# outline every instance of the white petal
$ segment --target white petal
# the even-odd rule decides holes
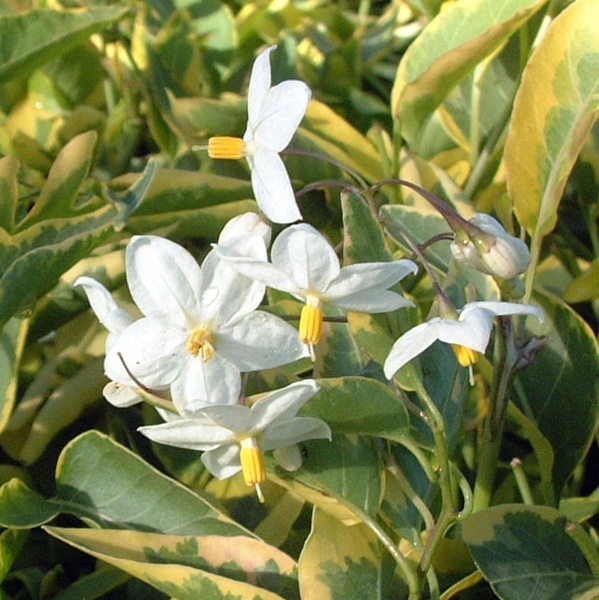
[[[248,124],[249,128],[254,129],[259,122],[260,115],[264,99],[271,85],[270,53],[277,47],[274,45],[267,48],[258,55],[253,65],[248,88]]]
[[[138,431],[155,442],[178,447],[202,451],[211,450],[225,444],[229,444],[235,439],[230,431],[214,424],[202,418],[199,412],[197,418],[185,418],[156,425],[140,427]]]
[[[290,293],[295,293],[298,291],[295,283],[288,277],[286,273],[277,267],[265,261],[247,257],[237,254],[236,249],[227,245],[218,245],[213,248],[217,254],[226,261],[239,273],[261,282],[272,288]]]
[[[463,318],[462,315],[467,315],[471,310],[482,309],[491,313],[496,316],[523,314],[530,314],[536,316],[541,322],[544,318],[544,313],[541,308],[527,304],[492,301],[482,301],[480,302],[473,302],[466,305],[460,312],[460,320]]]
[[[287,147],[306,112],[311,96],[311,92],[309,88],[303,81],[289,80],[281,83],[270,89],[263,100],[258,122],[253,127],[253,139],[256,150],[266,149],[279,153]]]
[[[433,344],[439,337],[440,318],[434,318],[409,330],[400,337],[394,344],[384,364],[384,374],[390,380],[398,370]]]
[[[414,305],[412,301],[406,299],[398,293],[387,290],[366,290],[355,294],[342,297],[337,300],[328,302],[331,305],[348,310],[374,313],[383,312],[387,312]]]
[[[251,410],[253,417],[253,422],[252,427],[254,431],[260,431],[270,424],[277,420],[288,420],[294,417],[303,405],[320,389],[314,380],[304,380],[292,384],[284,388],[275,391],[262,398],[252,405]]]
[[[126,256],[128,285],[135,302],[146,316],[168,315],[171,320],[183,327],[199,315],[199,303],[197,295],[201,279],[201,270],[194,258],[182,247],[166,239],[155,236],[134,236],[127,247]]]
[[[460,320],[446,319],[442,320],[439,327],[439,339],[443,342],[463,346],[474,350],[481,353],[484,353],[488,344],[493,326],[493,316],[491,313],[481,309],[474,309],[465,314],[460,314]]]
[[[248,407],[237,404],[235,405],[215,405],[204,408],[201,412],[206,418],[211,420],[214,424],[227,429],[231,432],[232,439],[236,439],[240,437],[244,437],[253,431],[255,418]]]
[[[263,299],[265,291],[265,284],[242,275],[229,264],[222,259],[215,251],[211,251],[206,257],[202,266],[203,276],[201,290],[201,319],[216,329],[225,325],[239,314],[245,314],[257,308]]]
[[[232,443],[218,448],[202,454],[201,460],[210,472],[219,479],[226,479],[240,472],[242,469],[240,461],[240,446],[236,443]]]
[[[265,248],[270,245],[272,230],[271,226],[258,214],[253,212],[247,212],[232,218],[225,225],[221,231],[218,240],[218,244],[224,244],[232,242],[243,236],[250,234],[259,235],[263,242]]]
[[[259,441],[260,447],[265,451],[282,447],[312,439],[331,439],[331,432],[330,428],[325,421],[312,417],[298,417],[285,421],[278,421],[267,427],[260,436]]]
[[[143,401],[143,398],[136,393],[133,388],[123,384],[111,381],[103,389],[103,394],[106,400],[112,405],[121,408],[128,407],[139,403]]]
[[[123,361],[131,373],[145,386],[154,389],[163,389],[171,383],[178,375],[185,361],[190,356],[185,347],[186,337],[186,332],[173,327],[163,319],[146,317],[135,322],[126,329],[106,356],[104,367],[107,375],[112,380],[133,385],[137,388],[138,383],[132,380],[125,367]]]
[[[239,370],[228,361],[217,353],[206,363],[201,356],[191,358],[185,362],[178,375],[171,385],[171,395],[178,412],[187,413],[197,411],[205,407],[213,405],[236,404],[239,398],[241,385]]]
[[[275,151],[261,150],[255,153],[250,161],[252,186],[257,203],[270,222],[286,224],[302,219],[285,165],[280,157]]]
[[[91,307],[98,319],[111,333],[120,334],[134,321],[133,317],[124,309],[119,306],[111,294],[102,284],[91,278],[83,276],[78,278],[73,285],[78,286],[82,286],[87,296]]]
[[[509,236],[510,237],[506,230],[500,222],[490,215],[485,213],[477,213],[468,221],[478,227],[483,231],[492,235],[505,238]]]
[[[285,446],[274,449],[273,456],[277,464],[285,470],[291,472],[297,471],[302,465],[302,455],[298,445],[294,444],[289,446]]]
[[[406,260],[392,262],[360,263],[342,268],[339,274],[331,283],[326,291],[327,300],[333,300],[354,294],[361,291],[386,289],[393,285],[409,274],[417,273],[417,267],[412,261]]]
[[[300,342],[297,330],[285,321],[271,314],[260,311],[256,311],[243,316],[221,331],[216,342],[218,352],[234,364],[243,372],[270,368],[293,362],[307,355],[306,345]]]
[[[340,273],[340,264],[334,250],[323,235],[310,225],[304,224],[299,224],[286,228],[276,239],[271,250],[271,260],[279,269],[288,274],[296,283],[298,289],[308,293],[316,291],[325,293],[330,284]]]

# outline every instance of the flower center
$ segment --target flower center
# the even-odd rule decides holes
[[[260,486],[266,479],[266,474],[263,456],[255,437],[249,437],[241,440],[240,458],[244,480],[246,485],[255,487],[260,502],[264,502],[264,498]]]
[[[209,137],[208,144],[208,154],[211,158],[222,159],[239,159],[246,156],[246,151],[244,139],[238,137],[224,136]]]
[[[451,344],[456,355],[458,361],[461,366],[468,367],[476,363],[479,357],[479,353],[473,349],[463,346],[455,344]]]
[[[323,312],[320,306],[320,300],[313,296],[308,295],[306,298],[306,303],[302,309],[300,317],[299,330],[299,336],[302,342],[309,345],[312,360],[315,360],[314,351],[314,345],[318,344],[320,340],[322,332]]]
[[[186,346],[187,350],[192,356],[196,357],[201,354],[203,361],[207,362],[213,358],[215,351],[213,344],[214,339],[212,333],[207,329],[203,327],[196,327],[191,333],[187,341]]]

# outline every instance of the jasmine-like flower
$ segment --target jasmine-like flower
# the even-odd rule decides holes
[[[204,452],[201,459],[208,470],[221,480],[242,471],[246,485],[255,486],[259,499],[263,501],[260,485],[266,480],[263,452],[290,446],[309,439],[331,439],[331,430],[325,422],[315,417],[297,417],[298,410],[320,389],[313,380],[305,380],[272,392],[253,403],[250,407],[238,405],[213,405],[182,417],[170,416],[168,422],[158,425],[141,427],[139,431],[155,442]]]
[[[455,259],[485,273],[501,278],[510,279],[525,271],[530,263],[531,258],[529,250],[524,241],[509,234],[499,222],[488,214],[478,213],[468,221],[475,228],[456,232],[456,238],[451,245],[451,252]]]
[[[321,336],[323,317],[322,305],[327,304],[348,310],[366,312],[388,312],[414,304],[401,295],[388,289],[408,274],[417,272],[417,266],[410,260],[401,260],[392,262],[360,263],[341,268],[336,253],[324,236],[309,224],[298,224],[287,228],[280,233],[273,244],[271,252],[271,262],[246,256],[220,245],[215,248],[219,255],[240,273],[263,283],[272,288],[286,292],[305,302],[301,315],[299,329],[300,339],[308,345],[314,359],[314,345],[318,344]],[[260,241],[254,237],[254,244],[259,245]]]
[[[262,52],[255,61],[252,69],[248,93],[248,123],[243,138],[231,137],[211,137],[208,142],[208,153],[212,158],[223,159],[237,159],[245,157],[250,165],[252,186],[258,205],[270,221],[277,223],[288,223],[302,219],[286,169],[279,153],[286,148],[304,115],[311,97],[311,91],[304,82],[297,80],[286,80],[271,88],[270,54],[276,46],[271,46]]]
[[[541,309],[532,305],[490,301],[469,303],[456,314],[455,318],[447,317],[435,317],[409,330],[395,342],[384,364],[384,373],[389,380],[398,370],[433,344],[436,340],[451,344],[461,365],[471,368],[480,354],[484,353],[489,342],[495,316],[523,314],[531,314],[542,320],[545,315]]]
[[[125,309],[118,304],[110,293],[102,284],[90,277],[82,276],[77,279],[74,285],[83,287],[92,308],[101,323],[105,326],[109,333],[106,343],[106,353],[110,351],[126,328],[134,322],[134,317]],[[113,379],[123,376],[121,371],[114,373],[107,371],[107,375],[112,381],[104,387],[103,393],[108,402],[118,407],[126,407],[141,402],[142,398],[135,390],[137,384],[127,375],[125,380],[118,382]]]
[[[144,316],[123,329],[105,357],[105,370],[112,380],[123,383],[133,381],[152,390],[170,389],[172,399],[179,413],[194,410],[208,403],[236,402],[240,387],[240,372],[270,368],[291,362],[306,354],[293,327],[273,315],[256,310],[264,295],[264,285],[240,275],[221,260],[215,252],[210,252],[200,267],[193,257],[179,245],[157,236],[134,236],[128,246],[126,253],[127,279],[132,298]],[[265,259],[266,249],[255,246],[247,252],[262,252]]]

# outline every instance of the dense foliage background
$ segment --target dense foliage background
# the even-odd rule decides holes
[[[599,106],[599,4],[594,0],[413,0],[407,1],[235,0],[44,1],[0,0],[0,483],[0,598],[247,599],[459,598],[554,599],[599,597],[597,423],[599,359],[596,334],[599,290],[599,138],[596,123]],[[237,478],[219,482],[205,470],[196,453],[152,444],[135,429],[160,420],[150,406],[117,409],[102,398],[105,333],[74,280],[86,273],[126,300],[124,249],[132,235],[151,233],[180,242],[201,261],[229,218],[256,208],[245,161],[215,161],[198,148],[211,136],[244,134],[248,75],[257,53],[271,43],[279,46],[272,56],[273,80],[300,78],[312,88],[313,101],[284,158],[305,220],[327,235],[347,264],[412,256],[399,230],[421,244],[428,263],[455,304],[519,296],[489,276],[455,264],[448,249],[452,232],[443,218],[417,191],[388,180],[404,179],[436,195],[468,219],[476,212],[491,213],[529,244],[533,261],[521,280],[520,298],[545,309],[544,322],[528,319],[521,338],[538,341],[526,368],[512,370],[501,418],[504,436],[485,446],[497,386],[506,372],[499,336],[475,370],[474,386],[448,347],[437,344],[390,385],[380,368],[398,334],[426,319],[436,291],[423,271],[402,286],[417,307],[388,315],[349,314],[348,323],[329,322],[314,365],[308,360],[265,372],[248,383],[252,393],[281,387],[305,376],[316,377],[323,389],[305,408],[330,423],[334,438],[304,443],[304,467],[290,475],[270,462],[265,505]],[[276,314],[298,314],[298,302],[271,290],[267,305]]]

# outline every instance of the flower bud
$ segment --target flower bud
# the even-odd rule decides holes
[[[468,221],[478,229],[480,233],[469,231],[460,239],[456,238],[451,245],[451,252],[455,259],[471,267],[490,275],[506,279],[510,279],[525,271],[531,260],[530,253],[524,241],[508,234],[501,224],[488,214],[478,213]]]

